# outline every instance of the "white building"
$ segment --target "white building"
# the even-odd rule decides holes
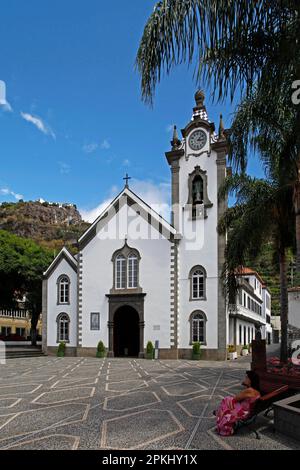
[[[288,342],[291,347],[295,346],[299,347],[300,341],[300,287],[293,287],[288,290],[288,303],[289,307],[288,318]],[[298,343],[293,343],[296,341]]]
[[[130,189],[127,180],[124,188],[78,241],[78,254],[75,258],[64,248],[45,273],[43,288],[43,349],[50,354],[56,352],[59,341],[66,341],[68,354],[95,355],[97,344],[101,339],[108,350],[109,356],[143,356],[147,341],[158,342],[160,358],[190,358],[193,341],[200,341],[204,359],[225,359],[229,324],[226,312],[226,304],[220,279],[224,260],[225,238],[217,233],[217,224],[226,207],[226,201],[218,202],[218,190],[226,175],[226,161],[227,141],[222,118],[217,135],[213,124],[208,119],[202,91],[195,94],[196,103],[191,120],[183,130],[181,141],[174,127],[172,148],[166,155],[172,177],[172,205],[171,224],[167,222]],[[254,325],[247,314],[245,325]]]
[[[269,345],[272,341],[271,310],[271,294],[260,275],[255,271],[249,268],[244,267],[238,273],[238,292],[236,305],[231,309],[230,307],[228,312],[229,322],[229,343],[235,345],[239,352],[244,345],[250,344],[255,337],[259,336],[263,339],[266,339]]]

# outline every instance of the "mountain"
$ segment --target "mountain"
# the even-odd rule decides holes
[[[75,205],[71,204],[67,204],[51,203],[43,201],[32,201],[26,202],[20,201],[16,203],[7,203],[5,202],[0,205],[0,229],[5,230],[21,237],[31,239],[44,246],[57,252],[63,245],[67,245],[74,253],[75,249],[75,243],[79,236],[91,225],[83,221],[81,216]]]

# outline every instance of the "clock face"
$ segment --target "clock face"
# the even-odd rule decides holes
[[[207,136],[205,132],[201,130],[195,130],[191,135],[189,139],[189,144],[192,150],[197,151],[202,149],[205,145],[207,140]]]

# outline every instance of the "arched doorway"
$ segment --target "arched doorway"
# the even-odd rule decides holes
[[[139,353],[140,339],[139,314],[133,307],[127,306],[122,306],[115,312],[114,319],[114,332],[113,336],[114,350],[114,357],[138,357]]]

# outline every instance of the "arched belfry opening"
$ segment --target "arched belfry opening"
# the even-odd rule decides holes
[[[202,204],[203,204],[204,194],[204,188],[203,179],[201,175],[196,175],[193,180],[192,185],[192,189],[193,205]]]
[[[201,166],[196,166],[193,172],[189,174],[188,181],[188,199],[186,207],[190,214],[192,219],[195,219],[199,217],[203,218],[207,218],[207,209],[213,206],[211,202],[208,197],[208,185],[207,172],[199,167]]]

